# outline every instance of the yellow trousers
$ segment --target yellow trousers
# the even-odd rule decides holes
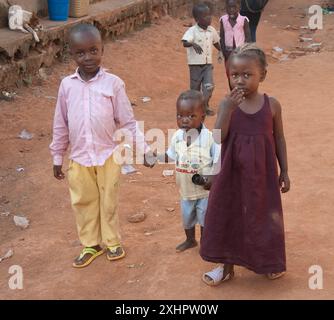
[[[112,155],[103,166],[87,167],[81,165],[71,160],[69,165],[68,176],[70,190],[71,202],[75,215],[79,238],[83,246],[90,247],[103,243],[108,246],[115,247],[120,245],[119,222],[117,211],[120,173],[120,166],[114,162]]]

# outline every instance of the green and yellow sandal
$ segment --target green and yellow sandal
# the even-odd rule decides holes
[[[124,250],[121,246],[118,246],[114,247],[108,246],[107,249],[107,259],[110,261],[118,260],[124,257],[125,257],[126,254]]]
[[[87,266],[96,259],[96,258],[104,253],[104,249],[99,250],[99,251],[91,247],[85,247],[81,252],[79,256],[75,259],[72,266],[76,268],[82,268]],[[91,255],[91,257],[83,263],[80,263],[84,258],[87,255]]]

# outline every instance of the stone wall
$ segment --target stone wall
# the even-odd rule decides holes
[[[193,4],[194,0],[139,0],[135,1],[131,0],[109,0],[110,4],[106,0],[104,10],[101,6],[101,11],[95,10],[95,13],[80,19],[70,19],[65,23],[52,24],[43,31],[39,33],[40,43],[33,42],[31,34],[18,33],[5,29],[0,30],[0,89],[8,88],[14,85],[20,86],[25,82],[38,73],[40,68],[51,66],[55,61],[64,59],[67,55],[67,35],[70,28],[75,24],[79,22],[84,22],[91,23],[97,26],[101,32],[104,38],[114,39],[119,36],[135,30],[144,25],[148,25],[155,19],[168,14],[175,17],[180,17],[188,15]],[[118,2],[123,4],[112,8],[112,4],[117,5]],[[95,6],[99,7],[99,2]]]

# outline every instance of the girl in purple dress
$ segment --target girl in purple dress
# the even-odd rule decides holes
[[[221,172],[214,178],[209,197],[209,202],[205,220],[200,253],[202,258],[207,261],[218,263],[218,267],[204,274],[202,278],[207,285],[216,285],[224,281],[232,279],[234,275],[234,265],[243,266],[259,274],[264,274],[270,279],[276,279],[282,276],[286,269],[284,230],[283,216],[280,192],[284,193],[290,190],[290,182],[288,174],[287,152],[283,129],[281,107],[280,103],[274,98],[258,92],[259,84],[266,78],[266,58],[264,52],[253,44],[248,43],[232,51],[229,61],[229,74],[232,91],[221,103],[215,127],[221,130],[222,147],[221,164]],[[281,169],[278,174],[277,160]]]

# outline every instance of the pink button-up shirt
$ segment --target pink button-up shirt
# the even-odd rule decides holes
[[[239,14],[236,20],[236,26],[232,27],[229,21],[229,16],[228,14],[221,16],[220,21],[223,26],[224,30],[225,42],[225,46],[229,47],[233,47],[233,38],[237,48],[245,43],[245,37],[244,26],[245,20],[249,21],[247,17]]]
[[[64,155],[69,145],[71,146],[70,159],[86,167],[95,166],[102,166],[105,162],[112,154],[118,144],[114,138],[114,134],[117,129],[128,129],[131,133],[134,140],[138,146],[138,150],[142,152],[146,151],[149,147],[145,144],[143,134],[138,128],[129,99],[126,94],[124,82],[116,76],[106,72],[101,68],[95,77],[86,82],[80,76],[77,70],[74,74],[63,79],[60,85],[55,113],[53,131],[53,140],[50,147],[54,165],[62,165]]]

